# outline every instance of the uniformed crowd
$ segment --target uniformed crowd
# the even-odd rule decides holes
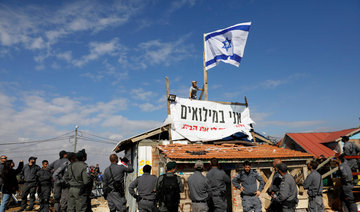
[[[28,164],[24,165],[24,162],[21,160],[16,170],[13,160],[8,160],[6,156],[2,154],[0,166],[2,200],[0,208],[0,212],[4,212],[10,200],[19,189],[19,184],[21,184],[21,198],[20,211],[32,211],[34,207],[36,192],[38,195],[40,206],[39,212],[47,212],[50,210],[49,203],[51,191],[53,192],[54,198],[54,206],[55,212],[66,211],[91,211],[91,199],[90,199],[93,181],[96,177],[95,175],[96,171],[91,171],[85,162],[88,157],[84,149],[76,153],[61,151],[59,154],[60,158],[49,165],[48,160],[43,160],[41,169],[36,163],[37,158],[32,156],[28,159]],[[28,203],[28,196],[30,197]]]
[[[0,208],[0,212],[4,211],[11,197],[18,189],[18,182],[23,183],[21,194],[21,211],[33,211],[36,190],[40,201],[40,211],[48,212],[51,189],[54,194],[54,211],[84,212],[91,211],[91,193],[94,177],[85,162],[88,157],[84,149],[76,153],[59,152],[60,158],[49,165],[47,160],[42,161],[42,169],[36,163],[36,157],[29,157],[29,163],[24,165],[22,160],[15,170],[13,160],[7,160],[6,156],[2,154],[0,166],[2,192],[3,196]],[[255,169],[251,169],[251,164],[248,160],[243,163],[243,169],[231,180],[214,157],[210,162],[211,169],[207,172],[206,176],[203,175],[204,165],[201,160],[195,161],[194,172],[188,179],[189,196],[192,202],[192,212],[227,211],[227,187],[231,182],[234,187],[239,190],[242,202],[243,211],[253,211],[258,212],[262,211],[262,204],[259,197],[264,188],[265,183],[262,177]],[[157,177],[151,174],[151,166],[146,164],[143,168],[143,175],[136,178],[128,187],[129,194],[136,199],[139,212],[173,212],[178,211],[180,200],[180,193],[184,191],[184,185],[180,177],[175,174],[177,170],[176,162],[167,162],[166,167],[166,173]],[[116,154],[111,154],[109,158],[111,165],[105,169],[103,177],[103,190],[104,196],[107,201],[110,212],[127,212],[127,205],[125,180],[126,174],[134,171],[130,161],[125,157],[120,160]],[[287,165],[279,159],[274,159],[273,164],[274,172],[271,184],[267,192],[271,197],[271,203],[267,210],[271,212],[282,211],[294,211],[298,203],[298,190],[294,178],[289,174]],[[337,155],[336,161],[339,167],[339,173],[342,185],[341,194],[342,205],[345,211],[356,212],[357,208],[352,189],[357,180],[353,179],[352,173],[357,167],[357,161],[346,160],[343,155]],[[322,177],[317,170],[318,164],[315,160],[307,163],[310,173],[302,184],[307,191],[308,197],[308,211],[324,211],[322,192],[323,188],[323,182]],[[358,146],[350,145],[345,140],[344,153],[357,155],[360,151]],[[27,195],[30,195],[28,208],[27,206]]]

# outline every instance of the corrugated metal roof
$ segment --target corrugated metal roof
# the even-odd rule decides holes
[[[180,160],[209,159],[213,158],[222,159],[232,160],[241,159],[263,159],[286,158],[310,158],[314,156],[303,152],[271,146],[266,144],[262,145],[254,146],[245,146],[234,144],[224,144],[220,145],[208,144],[190,144],[186,145],[180,144],[171,144],[167,145],[161,145],[157,148],[168,158],[175,160]]]
[[[358,128],[350,128],[352,129],[347,129],[339,131],[331,132],[325,132],[303,133],[287,133],[286,136],[288,136],[294,141],[302,147],[305,151],[318,157],[323,154],[326,157],[330,157],[334,155],[335,153],[333,150],[325,146],[324,143],[334,142],[339,138],[342,136],[347,135],[352,132],[358,130]]]

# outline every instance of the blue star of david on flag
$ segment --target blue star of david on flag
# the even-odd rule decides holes
[[[222,42],[224,45],[222,48],[226,49],[227,52],[228,50],[228,49],[232,47],[231,42],[231,40],[227,38],[226,39],[226,40]]]
[[[207,70],[215,66],[221,62],[228,63],[237,66],[239,66],[241,60],[244,54],[244,51],[251,23],[250,22],[243,23],[237,24],[227,28],[204,34],[204,38],[205,46],[204,44],[205,58],[205,67]]]

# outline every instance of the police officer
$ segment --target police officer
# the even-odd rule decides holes
[[[321,175],[317,172],[316,167],[317,169],[318,164],[316,161],[312,161],[306,165],[311,172],[306,178],[303,185],[304,189],[307,189],[308,197],[308,211],[311,212],[323,212],[324,210],[323,200],[322,196],[322,192],[323,188],[322,179]]]
[[[125,194],[124,179],[125,173],[132,173],[134,170],[130,163],[127,167],[118,165],[118,156],[115,154],[111,154],[109,158],[111,163],[111,165],[105,169],[104,174],[103,180],[104,186],[104,190],[110,211],[111,212],[117,212],[115,211],[126,212],[126,203]]]
[[[268,194],[272,197],[271,202],[267,210],[269,212],[280,212],[281,210],[280,204],[276,201],[273,199],[279,195],[281,180],[282,182],[282,178],[278,170],[277,165],[283,162],[279,159],[274,159],[273,163],[274,173],[271,185],[268,191]]]
[[[25,182],[22,188],[21,197],[22,201],[21,202],[21,206],[20,211],[22,211],[26,209],[27,205],[27,197],[30,193],[30,197],[29,208],[26,210],[29,211],[33,210],[34,203],[37,184],[37,172],[41,169],[37,164],[36,166],[36,161],[37,157],[31,156],[29,159],[29,163],[25,165],[23,169],[20,174],[20,178]]]
[[[296,208],[297,202],[298,204],[297,192],[297,188],[296,183],[293,177],[287,172],[288,169],[286,165],[287,164],[281,163],[277,165],[277,167],[279,172],[282,177],[282,181],[280,185],[279,195],[273,199],[275,200],[273,201],[278,201],[279,202],[281,206],[282,212],[294,212]]]
[[[262,211],[262,207],[261,202],[259,198],[259,196],[264,187],[265,183],[263,179],[257,171],[251,169],[251,164],[249,161],[245,161],[244,164],[244,169],[237,174],[236,176],[232,181],[233,185],[238,189],[241,191],[242,203],[243,210],[244,212],[251,211],[260,212]],[[257,185],[256,181],[260,182],[259,188],[257,188]]]
[[[157,211],[156,202],[156,195],[154,187],[156,183],[157,179],[157,177],[153,175],[150,175],[151,170],[151,166],[150,165],[146,165],[142,168],[144,173],[142,176],[138,177],[130,184],[129,189],[129,193],[137,200],[138,204],[138,208],[139,212],[155,212]],[[134,189],[137,189],[137,195],[136,193]]]
[[[207,212],[209,208],[208,209],[207,201],[209,197],[210,189],[209,181],[206,177],[202,175],[203,167],[204,166],[202,161],[198,160],[195,164],[194,169],[195,167],[195,172],[188,178],[189,196],[192,201],[192,211],[195,212]]]
[[[352,172],[350,166],[348,165],[348,161],[345,160],[343,154],[342,154],[338,156],[336,161],[339,167],[341,178],[342,189],[341,194],[342,205],[344,209],[345,212],[355,212],[357,211],[357,207],[355,201],[355,200],[352,189],[353,189],[352,176]]]
[[[90,182],[90,177],[87,171],[87,165],[85,162],[87,158],[87,155],[84,149],[76,154],[78,161],[70,164],[64,176],[65,180],[70,186],[68,198],[67,211],[70,212],[83,212],[87,210],[87,200],[89,195],[86,191],[86,187]]]
[[[60,209],[61,212],[63,212],[67,211],[67,203],[69,191],[69,185],[65,180],[64,176],[70,164],[76,162],[77,160],[76,153],[72,152],[68,152],[68,156],[67,157],[68,161],[64,162],[60,167],[55,170],[53,174],[54,186],[57,185],[61,188],[61,192],[60,203],[58,209]]]
[[[344,143],[343,150],[344,156],[354,156],[358,155],[359,152],[360,154],[360,147],[353,142],[349,142],[349,137],[347,136],[342,136],[342,140]],[[347,160],[352,172],[356,172],[358,168],[358,159],[347,159]],[[355,185],[358,183],[358,179],[357,176],[353,176],[353,181]]]
[[[47,160],[43,160],[42,163],[42,169],[41,169],[37,172],[38,182],[39,187],[38,190],[39,197],[40,203],[40,212],[49,212],[49,203],[51,188],[51,184],[52,174],[50,170],[46,168],[48,167],[48,162]]]
[[[159,200],[159,211],[162,212],[173,212],[178,211],[178,207],[180,202],[180,192],[184,192],[184,186],[179,176],[175,174],[176,170],[176,162],[171,161],[166,164],[167,172],[159,177],[156,186],[157,199]]]
[[[207,174],[206,177],[208,179],[211,190],[211,200],[212,205],[210,206],[212,211],[217,212],[226,212],[227,210],[226,188],[226,184],[228,184],[231,182],[230,178],[224,171],[224,170],[219,169],[218,159],[214,158],[210,160],[211,168]]]
[[[66,211],[67,205],[67,201],[61,201],[61,196],[63,188],[64,190],[63,184],[62,184],[58,181],[55,180],[54,183],[53,194],[54,192],[54,206],[55,212]],[[51,163],[48,168],[49,169],[54,172],[58,169],[65,163],[69,160],[67,159],[68,153],[64,150],[63,150],[59,152],[59,154],[60,158]]]

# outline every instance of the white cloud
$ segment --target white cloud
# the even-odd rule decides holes
[[[64,38],[76,32],[85,31],[92,33],[96,33],[105,29],[121,25],[128,22],[130,18],[136,14],[141,8],[145,7],[145,4],[140,4],[136,1],[122,1],[108,2],[105,4],[101,2],[93,1],[90,3],[87,1],[76,1],[72,2],[66,2],[62,6],[58,7],[48,5],[39,7],[33,5],[9,6],[3,3],[0,6],[0,44],[6,46],[21,45],[28,49],[35,50],[49,48]]]
[[[135,88],[130,91],[130,93],[132,97],[132,98],[137,99],[144,100],[148,100],[153,97],[157,96],[158,95],[151,91],[145,91],[144,89],[140,88]]]

